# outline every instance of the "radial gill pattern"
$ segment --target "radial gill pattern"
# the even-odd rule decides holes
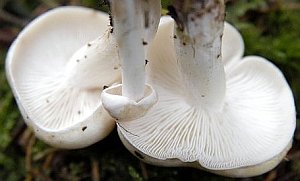
[[[225,61],[226,83],[225,101],[219,101],[222,105],[220,111],[205,107],[205,104],[189,105],[187,87],[182,87],[183,83],[179,73],[172,40],[174,36],[172,23],[166,23],[161,25],[153,47],[154,54],[150,58],[148,81],[158,93],[159,101],[144,117],[128,122],[119,123],[119,131],[130,144],[141,152],[154,158],[163,160],[170,159],[178,159],[184,162],[199,162],[200,165],[209,169],[229,169],[259,164],[271,159],[283,151],[291,141],[295,127],[295,110],[292,93],[280,70],[267,60],[254,56],[242,58],[227,67]],[[240,50],[236,52],[222,52],[235,58],[240,56]],[[224,34],[224,36],[237,36],[233,34]],[[223,46],[230,46],[230,44],[223,44]]]
[[[23,101],[23,105],[26,110],[27,115],[27,119],[29,119],[36,124],[47,129],[59,130],[75,124],[83,120],[88,116],[101,105],[99,93],[99,90],[89,90],[83,91],[77,88],[72,87],[68,87],[65,83],[60,81],[63,78],[58,76],[56,77],[45,77],[33,78],[27,81],[19,84],[20,88],[19,91],[20,97]]]
[[[76,82],[76,80],[66,80],[73,75],[67,75],[66,71],[68,63],[76,51],[85,46],[90,46],[88,43],[106,32],[108,28],[108,15],[91,9],[80,7],[71,6],[56,8],[45,13],[35,19],[22,30],[10,48],[6,62],[6,68],[9,81],[17,98],[25,119],[28,124],[36,124],[41,127],[53,131],[58,131],[75,124],[81,121],[99,107],[101,103],[100,100],[100,85],[94,85],[95,89],[82,89],[80,84],[86,83],[87,78],[82,82],[78,81],[76,85],[70,81]],[[84,70],[81,76],[87,75],[88,70]],[[78,58],[77,67],[81,65]]]

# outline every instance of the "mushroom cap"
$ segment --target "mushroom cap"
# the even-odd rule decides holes
[[[20,110],[28,126],[32,128],[38,137],[54,147],[67,148],[81,148],[92,144],[102,139],[110,133],[114,127],[114,121],[103,108],[100,98],[102,87],[97,87],[93,88],[81,86],[79,81],[76,85],[71,85],[67,82],[65,73],[68,62],[72,57],[75,52],[92,40],[96,39],[100,35],[105,33],[108,29],[109,19],[107,14],[87,8],[70,6],[72,7],[60,7],[47,12],[35,19],[23,29],[10,48],[6,60],[6,69],[7,77]],[[108,61],[100,63],[104,67],[98,67],[98,71],[102,73],[99,79],[113,82],[119,79],[121,74],[106,70],[108,66],[113,70],[113,63]],[[89,68],[87,70],[81,72],[89,72]]]
[[[148,83],[152,85],[157,92],[159,99],[156,105],[152,107],[144,117],[128,122],[119,123],[118,130],[124,142],[128,142],[127,146],[129,150],[133,147],[141,153],[154,159],[174,162],[174,166],[178,165],[177,159],[183,162],[191,163],[192,167],[196,161],[200,166],[216,173],[220,170],[228,170],[238,168],[245,168],[261,164],[266,168],[253,172],[249,176],[258,175],[274,167],[274,164],[263,164],[273,159],[282,158],[290,147],[295,128],[296,118],[294,101],[292,93],[281,71],[270,62],[263,58],[256,56],[241,57],[244,48],[240,34],[229,24],[225,24],[222,53],[226,77],[226,93],[224,107],[220,110],[207,109],[201,105],[197,106],[189,105],[185,99],[185,88],[182,83],[176,61],[173,39],[174,21],[168,17],[163,17],[160,24],[159,29],[149,54],[152,56],[148,71]],[[237,48],[225,48],[229,46]],[[234,40],[240,42],[232,42]]]

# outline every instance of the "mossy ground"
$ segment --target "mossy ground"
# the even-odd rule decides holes
[[[115,130],[108,138],[87,148],[78,150],[60,150],[52,148],[35,138],[23,122],[9,87],[6,80],[4,68],[6,52],[13,39],[22,28],[33,18],[50,8],[61,5],[80,5],[98,9],[107,10],[107,7],[103,6],[100,0],[6,0],[1,0],[0,5],[0,180],[12,181],[17,180],[69,180],[73,181],[82,180],[161,180],[168,180],[172,181],[183,180],[240,180],[222,177],[191,168],[165,168],[148,165],[141,162],[127,151],[121,143]],[[227,20],[236,26],[243,35],[246,47],[245,55],[259,55],[267,58],[277,65],[283,72],[292,88],[297,106],[300,102],[300,1],[294,0],[227,0]],[[267,181],[278,180],[300,180],[300,133],[297,128],[293,148],[289,153],[286,159],[274,170],[261,176],[241,180],[263,180]],[[169,0],[162,0],[164,8],[169,4]],[[299,112],[299,105],[296,110]]]

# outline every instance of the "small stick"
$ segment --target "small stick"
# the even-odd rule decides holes
[[[149,177],[146,165],[144,162],[140,161],[140,165],[142,173],[144,180],[147,180],[145,181],[149,180]]]
[[[93,158],[91,160],[91,169],[92,167],[91,173],[92,177],[92,181],[100,181],[100,176],[99,161],[97,159]]]
[[[29,138],[30,138],[28,144],[26,146],[25,164],[26,172],[27,172],[26,179],[27,180],[32,180],[32,148],[35,142],[35,137],[31,131],[31,134]]]
[[[11,14],[2,9],[0,11],[0,19],[2,19],[7,22],[14,24],[15,24],[22,27],[26,25],[28,22],[29,21],[25,20],[18,18],[18,17]]]
[[[56,0],[40,0],[41,2],[50,8],[54,8],[59,6],[59,3],[56,2]]]

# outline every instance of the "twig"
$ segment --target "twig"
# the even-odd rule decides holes
[[[26,146],[26,151],[25,162],[25,166],[27,174],[26,177],[26,181],[28,181],[32,180],[32,148],[35,142],[35,137],[31,131],[31,133],[30,138],[28,144]]]
[[[265,181],[274,181],[276,179],[277,175],[277,171],[275,170],[274,170],[270,172],[264,180]]]
[[[7,44],[7,45],[11,43],[17,35],[17,33],[18,31],[9,32],[7,31],[0,30],[0,43]],[[13,140],[17,138],[18,137],[13,137],[12,141]],[[15,136],[20,136],[18,135],[12,135]]]
[[[99,161],[97,159],[93,158],[91,158],[91,169],[92,167],[91,173],[92,177],[92,181],[100,181],[100,176]]]
[[[29,144],[32,134],[33,134],[31,129],[27,127],[22,133],[18,141],[18,143],[22,148],[26,153],[27,145]]]
[[[42,1],[42,3],[50,8],[54,8],[58,6],[59,6],[59,2],[58,4],[56,0],[40,0],[41,3]]]
[[[70,0],[69,4],[72,5],[80,5],[80,3],[81,5],[80,0]]]
[[[33,157],[33,161],[38,161],[46,157],[48,157],[48,155],[53,154],[60,149],[54,148],[49,148],[45,150],[44,151],[37,154]]]
[[[12,23],[18,25],[22,27],[26,25],[28,22],[29,21],[25,20],[18,18],[18,17],[11,14],[2,9],[0,9],[0,19],[3,19],[4,21]]]
[[[147,180],[145,181],[149,180],[149,177],[148,172],[146,166],[146,164],[144,162],[140,161],[140,165],[142,173],[144,180]]]
[[[42,170],[47,170],[51,164],[52,161],[54,156],[54,152],[50,152],[49,155],[48,153],[42,167],[44,169]]]
[[[11,135],[11,140],[12,140],[8,146],[6,147],[10,147],[13,144],[18,143],[18,140],[26,129],[27,128],[25,124],[23,119],[18,119],[15,125]],[[5,34],[0,31],[0,42],[2,41],[1,36],[5,37]],[[10,40],[9,42],[11,42]]]

